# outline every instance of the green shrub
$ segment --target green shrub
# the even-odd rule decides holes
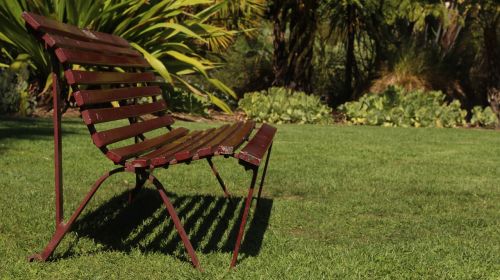
[[[0,73],[0,113],[14,113],[18,111],[19,105],[19,94],[17,93],[15,79],[15,73],[9,70],[5,70]]]
[[[208,109],[211,104],[209,101],[202,97],[196,95],[191,92],[184,90],[180,88],[175,88],[173,92],[168,91],[164,91],[163,97],[164,97],[167,103],[169,110],[173,112],[180,112],[201,115],[207,115]]]
[[[255,38],[248,38],[248,36],[241,35],[237,38],[232,46],[219,57],[220,62],[225,63],[224,68],[215,69],[213,72],[214,77],[218,79],[226,85],[230,85],[241,98],[244,93],[263,90],[271,86],[272,81],[274,77],[272,70],[272,57],[273,49],[272,40],[268,40],[272,35],[272,26],[266,26],[261,28]],[[218,90],[212,87],[209,89]],[[215,56],[212,60],[216,60]]]
[[[170,84],[180,86],[199,95],[203,95],[224,111],[231,112],[230,108],[219,100],[211,97],[211,93],[198,88],[188,82],[189,76],[198,75],[220,92],[236,99],[236,94],[227,86],[209,75],[210,71],[220,65],[205,58],[206,54],[213,52],[218,53],[226,49],[236,33],[212,22],[226,5],[212,1],[201,1],[197,0],[185,1],[172,0],[154,1],[120,0],[68,1],[39,0],[35,1],[17,0],[0,0],[0,49],[2,56],[1,65],[16,63],[15,57],[19,55],[29,58],[33,79],[41,83],[46,81],[50,71],[50,59],[37,39],[26,30],[25,22],[21,16],[22,11],[30,11],[60,21],[97,31],[110,33],[121,36],[131,42],[131,46],[142,52],[155,70]],[[49,97],[41,100],[50,100]]]
[[[381,94],[368,94],[361,97],[358,101],[345,103],[339,107],[339,110],[345,114],[348,122],[354,124],[361,124],[391,126],[408,127],[454,127],[466,125],[466,111],[461,109],[461,103],[457,100],[448,103],[445,102],[445,95],[438,91],[424,92],[420,90],[406,92],[403,88],[391,86]]]
[[[26,65],[15,71],[10,70],[12,69],[6,69],[0,72],[0,113],[19,113],[24,116],[31,115],[36,107],[36,102],[34,96],[30,96],[28,89],[28,79],[29,73]]]
[[[312,95],[308,95],[303,92],[296,92],[284,88],[272,87],[264,91],[247,93],[243,96],[245,97],[239,101],[239,108],[245,112],[248,118],[252,119],[258,122],[265,122],[281,124],[282,123],[300,123],[298,124],[315,123],[326,124],[332,121],[331,109],[323,104],[317,96]]]
[[[475,106],[472,110],[472,115],[470,123],[474,126],[493,127],[494,127],[499,124],[498,123],[498,119],[497,117],[490,107],[483,108],[479,106]]]

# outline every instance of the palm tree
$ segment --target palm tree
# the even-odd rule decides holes
[[[317,15],[318,1],[314,0],[273,0],[270,9],[270,15],[273,23],[274,45],[273,72],[275,76],[273,85],[286,87],[307,92],[311,91],[313,47],[316,30],[316,19]]]

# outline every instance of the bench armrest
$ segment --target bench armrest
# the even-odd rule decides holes
[[[266,152],[269,148],[273,142],[273,139],[277,130],[276,128],[271,126],[267,124],[263,124],[254,136],[240,152],[235,155],[235,157],[247,163],[251,164],[255,166],[259,166]]]

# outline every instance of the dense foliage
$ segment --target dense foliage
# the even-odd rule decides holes
[[[9,70],[5,70],[0,73],[0,113],[11,113],[19,111],[19,95],[17,91],[15,73]]]
[[[19,54],[27,54],[31,57],[29,63],[34,80],[44,84],[50,71],[49,60],[41,45],[32,35],[27,32],[21,15],[22,11],[31,11],[85,28],[116,34],[130,41],[135,48],[144,53],[145,57],[165,80],[166,82],[180,86],[210,100],[222,109],[229,112],[230,108],[215,96],[190,82],[190,77],[194,74],[202,76],[207,83],[212,85],[221,92],[237,98],[230,88],[208,75],[208,71],[220,66],[200,55],[214,49],[219,51],[228,47],[234,33],[222,27],[211,25],[208,20],[227,7],[227,1],[219,1],[215,6],[211,0],[182,0],[148,1],[126,0],[72,1],[52,1],[0,0],[0,47],[3,51],[2,60],[4,66],[16,62],[15,57]]]
[[[292,1],[276,0],[146,0],[55,1],[0,0],[0,68],[23,62],[18,60],[19,55],[29,54],[30,84],[43,91],[49,69],[46,56],[41,48],[25,30],[24,24],[19,15],[25,9],[82,27],[117,34],[131,41],[145,56],[172,87],[182,90],[169,93],[189,91],[228,113],[236,107],[237,101],[246,92],[260,91],[271,86],[284,87],[320,96],[333,108],[350,101],[355,101],[368,92],[381,93],[389,86],[400,86],[411,92],[418,90],[424,92],[441,91],[448,101],[457,100],[468,113],[467,118],[481,115],[482,121],[473,120],[474,125],[488,126],[489,111],[480,115],[475,107],[490,107],[491,112],[500,117],[500,8],[498,0],[341,0],[296,0]],[[179,108],[189,108],[193,99],[178,96]]]
[[[497,126],[499,122],[499,121],[496,115],[492,110],[491,107],[487,107],[483,108],[479,106],[475,106],[472,110],[472,116],[470,122],[472,126],[493,127]]]
[[[330,108],[323,104],[317,96],[304,94],[304,92],[294,91],[284,88],[272,87],[267,90],[256,92],[246,93],[239,103],[239,108],[245,112],[248,118],[252,119],[258,122],[264,122],[281,124],[282,123],[292,123],[307,124],[318,123],[323,124],[330,123],[332,118],[332,113]]]
[[[36,102],[33,96],[29,94],[29,88],[28,79],[29,73],[25,64],[16,71],[10,69],[0,70],[0,113],[20,113],[23,115],[29,115],[35,110]]]
[[[207,115],[207,111],[210,106],[210,102],[196,95],[189,91],[184,90],[181,88],[175,88],[172,90],[165,90],[163,96],[167,102],[169,111],[176,112],[180,112],[193,114],[198,115]]]
[[[222,67],[213,71],[213,75],[224,83],[231,85],[240,98],[247,92],[259,91],[268,88],[272,86],[273,79],[272,63],[273,49],[272,45],[267,42],[272,36],[272,30],[267,26],[262,28],[260,32],[253,38],[249,38],[244,36],[238,36],[233,44],[224,55],[224,61],[226,64]]]
[[[380,80],[384,82],[383,90],[387,85],[396,84],[404,86],[418,83],[420,87],[427,87],[434,90],[441,90],[450,97],[459,99],[471,110],[473,105],[485,105],[489,101],[494,109],[495,101],[487,96],[489,91],[500,88],[500,71],[498,58],[500,56],[498,43],[500,26],[500,10],[498,1],[492,0],[468,1],[445,0],[439,1],[415,0],[369,0],[365,1],[349,0],[338,1],[330,0],[323,0],[319,10],[323,18],[318,38],[339,49],[331,55],[339,55],[344,57],[335,63],[326,67],[336,69],[336,76],[330,76],[338,90],[324,92],[330,96],[331,104],[340,104],[346,101],[354,100],[368,90],[371,84]],[[427,68],[423,73],[420,66]],[[414,64],[418,67],[404,67]],[[326,56],[322,61],[328,61]]]
[[[406,127],[454,127],[467,125],[465,119],[467,112],[461,109],[461,105],[459,101],[455,100],[449,103],[445,101],[445,95],[438,91],[425,92],[418,90],[408,92],[399,87],[390,87],[381,94],[368,94],[361,97],[358,101],[348,102],[340,106],[339,110],[345,113],[348,122],[354,124],[361,124],[391,126]]]

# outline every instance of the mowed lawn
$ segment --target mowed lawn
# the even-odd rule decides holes
[[[42,249],[51,237],[54,228],[53,155],[51,121],[47,119],[0,119],[0,279],[9,279],[328,279],[414,278],[419,279],[500,279],[500,131],[461,129],[417,129],[337,126],[279,125],[262,200],[257,212],[252,211],[238,265],[233,271],[228,269],[237,228],[237,221],[251,176],[233,159],[218,158],[214,161],[235,199],[233,205],[226,201],[206,162],[201,161],[154,172],[165,185],[193,243],[205,272],[200,272],[192,268],[172,223],[153,188],[149,185],[130,206],[127,202],[127,191],[134,186],[134,175],[122,173],[105,182],[73,228],[57,249],[48,263],[28,263],[25,257]],[[66,219],[99,175],[114,167],[91,142],[86,128],[79,119],[65,119],[63,144]],[[177,123],[190,128],[206,128],[215,124]]]

